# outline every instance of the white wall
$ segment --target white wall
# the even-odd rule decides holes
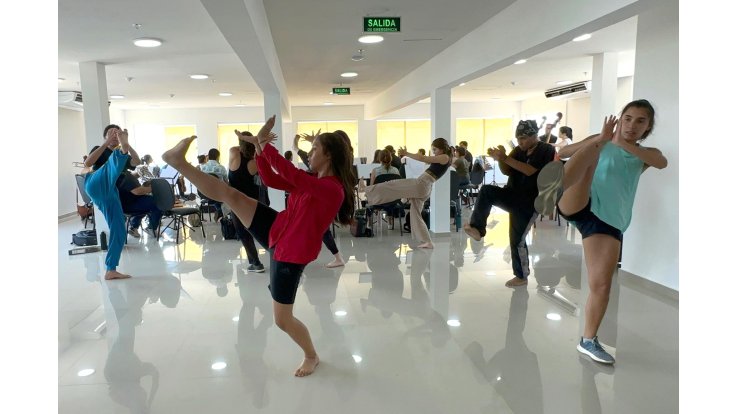
[[[89,152],[85,147],[85,132],[83,112],[58,107],[58,200],[57,215],[61,216],[76,211],[76,198],[77,188],[74,175],[81,172],[81,168],[73,167],[72,162],[82,162],[83,156]]]
[[[636,197],[631,225],[624,235],[622,269],[679,291],[679,127],[676,121],[679,117],[678,20],[678,2],[674,0],[660,0],[649,10],[638,17],[636,62],[633,91],[634,99],[649,99],[657,112],[655,119],[657,123],[652,134],[643,145],[659,148],[669,160],[669,166],[663,170],[649,169],[641,177]],[[654,26],[662,29],[652,30]]]

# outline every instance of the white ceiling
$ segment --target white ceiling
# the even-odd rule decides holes
[[[112,106],[120,109],[230,107],[240,103],[249,106],[263,106],[263,96],[255,82],[199,0],[129,0],[124,3],[111,0],[59,0],[59,78],[59,90],[81,90],[78,63],[92,61],[106,63],[108,93],[125,95],[126,99],[113,101]],[[509,0],[394,0],[383,4],[374,0],[265,0],[264,5],[291,106],[315,106],[331,100],[336,105],[361,105],[461,38],[513,2]],[[583,42],[570,42],[529,58],[525,65],[512,65],[453,89],[452,99],[456,102],[481,102],[493,99],[518,100],[541,96],[559,80],[581,81],[590,79],[593,55],[602,52],[619,52],[619,76],[633,75],[636,22],[635,17],[593,33],[593,39]],[[371,45],[360,44],[357,39],[362,34],[362,16],[401,16],[401,33],[384,34],[385,42]],[[163,47],[148,49],[134,47],[132,39],[146,36],[164,39]],[[341,83],[352,88],[351,96],[330,96],[329,91]],[[197,81],[188,78],[191,73],[211,74],[210,80]],[[362,47],[366,58],[358,63],[350,60]],[[346,71],[359,72],[358,78],[344,79],[338,75]],[[232,97],[219,97],[218,92],[232,92]]]

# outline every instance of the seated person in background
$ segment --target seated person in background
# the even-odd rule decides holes
[[[126,214],[132,215],[129,224],[128,234],[139,239],[140,235],[138,229],[141,225],[143,216],[148,215],[148,227],[144,230],[150,235],[155,237],[163,213],[157,208],[151,193],[150,181],[142,185],[138,181],[133,174],[128,171],[124,171],[122,180],[118,181],[118,190],[123,211]]]
[[[373,159],[371,163],[374,164],[378,164],[380,163],[380,159],[381,151],[383,150],[378,149],[376,150],[375,150]]]
[[[467,150],[468,145],[467,141],[459,141],[458,146],[463,148],[465,150],[465,154],[464,158],[465,158],[469,165],[473,162],[473,156],[468,149]]]
[[[399,174],[399,170],[391,164],[391,160],[392,161],[390,152],[386,150],[381,150],[379,156],[379,162],[382,164],[378,167],[374,168],[371,172],[370,181],[370,185],[374,185],[376,177],[381,175],[388,174]]]
[[[397,170],[401,168],[401,158],[396,155],[396,151],[392,145],[387,145],[384,150],[388,151],[391,155],[391,165],[392,165],[397,168]]]
[[[152,156],[146,153],[141,159],[141,164],[137,166],[133,175],[138,178],[141,184],[147,182],[156,177],[153,172],[153,168],[154,168]],[[160,168],[159,171],[160,174]]]
[[[465,159],[466,151],[462,146],[457,146],[455,150],[455,156],[453,162],[453,166],[455,169],[459,178],[459,185],[461,186],[466,185],[470,183],[469,168],[470,166],[467,160]]]
[[[291,162],[293,162],[293,155],[292,151],[289,150],[284,153],[284,158]]]
[[[418,151],[419,154],[423,156],[426,156],[426,150],[424,148],[420,148]]]
[[[560,135],[557,143],[552,144],[558,152],[564,147],[573,143],[573,133],[571,128],[567,126],[562,126],[564,127],[560,127],[559,132]],[[569,158],[560,159],[564,162],[562,163],[566,162]]]
[[[197,169],[201,170],[203,165],[207,162],[207,155],[201,154],[197,156],[198,164],[196,167]]]
[[[227,173],[226,168],[219,163],[220,153],[216,148],[211,148],[208,152],[207,157],[208,161],[200,167],[202,172],[215,175],[223,181],[228,182]],[[212,200],[211,203],[216,209],[216,221],[219,221],[223,217],[222,204],[221,202]]]

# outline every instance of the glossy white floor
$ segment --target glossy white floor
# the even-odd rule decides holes
[[[534,269],[527,288],[508,289],[503,283],[512,276],[509,251],[507,214],[500,211],[490,217],[488,233],[483,243],[475,243],[462,232],[436,237],[434,251],[413,251],[411,236],[386,229],[373,238],[354,238],[338,229],[337,243],[349,263],[333,271],[322,266],[332,258],[325,248],[318,259],[306,268],[295,304],[295,314],[307,325],[323,362],[312,376],[298,379],[291,374],[301,360],[299,348],[273,323],[267,273],[247,274],[245,252],[238,241],[222,241],[218,225],[206,224],[207,239],[197,232],[184,242],[129,237],[119,269],[135,277],[122,281],[102,281],[104,253],[67,256],[71,234],[83,227],[76,219],[59,224],[59,413],[241,413],[245,412],[374,413],[672,413],[678,411],[678,301],[624,274],[616,276],[608,312],[598,336],[617,359],[614,369],[590,361],[576,352],[586,289],[580,235],[571,227],[544,220],[527,237]],[[80,376],[82,370],[94,370],[90,375]]]

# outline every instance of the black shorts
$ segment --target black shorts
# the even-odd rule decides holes
[[[270,279],[269,290],[274,301],[283,304],[293,304],[299,284],[300,277],[306,265],[278,261],[273,259],[274,249],[269,248],[269,233],[278,213],[273,209],[259,202],[248,230],[260,244],[266,248],[269,253],[271,259],[270,264]]]
[[[582,210],[570,215],[563,214],[560,210],[560,215],[568,221],[573,222],[584,239],[594,234],[606,234],[611,236],[622,242],[622,232],[618,229],[600,220],[591,210],[591,202],[590,198],[588,204]]]

